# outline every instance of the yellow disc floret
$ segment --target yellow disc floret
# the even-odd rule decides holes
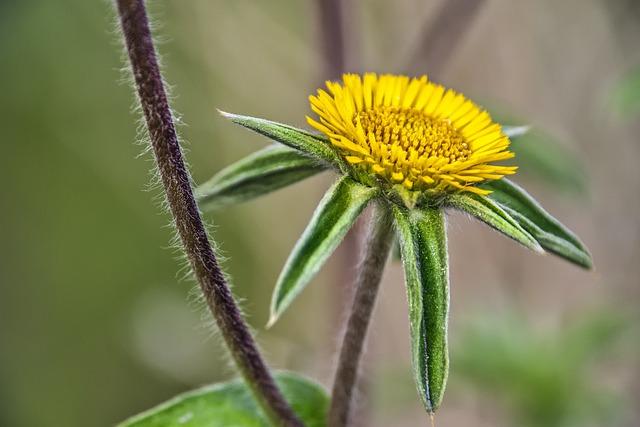
[[[484,195],[490,192],[474,186],[482,181],[496,179],[515,172],[516,167],[489,164],[515,156],[508,150],[509,141],[498,124],[493,123],[489,115],[462,95],[430,82],[425,77],[410,79],[404,76],[365,74],[363,78],[358,75],[348,74],[343,76],[343,84],[327,82],[329,93],[319,89],[317,96],[310,96],[311,107],[318,115],[319,121],[307,117],[310,124],[328,136],[332,144],[354,169],[376,176],[384,183],[403,186],[407,190],[437,193],[455,190],[464,190]]]

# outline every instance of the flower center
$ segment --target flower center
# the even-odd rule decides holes
[[[409,160],[416,160],[420,158],[436,158],[447,159],[451,162],[467,160],[471,153],[468,145],[463,138],[448,121],[431,118],[421,111],[403,108],[382,106],[374,109],[358,112],[358,117],[366,134],[372,133],[375,137],[377,143],[387,146],[388,150],[381,149],[382,152],[392,153],[394,146],[400,148],[404,153],[394,157]]]

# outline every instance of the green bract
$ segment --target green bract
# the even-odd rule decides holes
[[[492,192],[488,197],[466,192],[446,192],[432,199],[404,200],[380,188],[363,184],[349,175],[352,169],[346,166],[325,137],[289,126],[261,119],[222,113],[226,117],[290,148],[268,148],[224,169],[197,191],[203,208],[213,208],[249,199],[293,183],[326,169],[334,170],[341,176],[323,198],[299,241],[295,246],[278,280],[272,299],[270,324],[274,322],[314,276],[341,241],[367,204],[374,201],[383,205],[385,213],[392,215],[404,268],[408,299],[414,375],[418,391],[427,411],[434,412],[441,403],[448,373],[447,324],[449,301],[448,261],[446,244],[445,211],[449,208],[465,212],[535,252],[550,252],[585,268],[592,267],[591,255],[577,237],[548,213],[523,189],[505,178],[485,184],[481,187]],[[504,127],[504,133],[512,138],[525,134],[528,127]]]
[[[313,158],[301,156],[299,152],[287,147],[274,145],[258,151],[242,160],[222,170],[212,179],[198,188],[197,193],[201,206],[207,209],[216,209],[256,197],[299,181],[326,169]]]
[[[420,396],[427,410],[432,413],[441,403],[448,373],[449,359],[447,345],[447,327],[449,303],[449,287],[446,230],[444,214],[441,209],[409,210],[394,205],[393,212],[405,273],[409,311],[412,353],[412,360],[415,381]]]
[[[369,201],[379,193],[377,189],[363,186],[346,177],[341,177],[327,192],[316,209],[310,222],[300,239],[296,244],[279,277],[272,299],[270,324],[274,323],[283,311],[318,271],[326,260],[337,247]]]

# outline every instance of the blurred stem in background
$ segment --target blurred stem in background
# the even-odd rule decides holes
[[[321,48],[323,63],[323,73],[321,81],[328,79],[339,79],[346,70],[346,37],[345,14],[350,15],[345,9],[344,0],[317,0],[317,15],[319,22],[319,41]],[[347,302],[352,294],[352,285],[356,279],[354,267],[359,261],[359,255],[362,251],[362,236],[365,232],[367,216],[363,215],[357,219],[355,224],[349,231],[337,251],[336,257],[340,262],[336,277],[335,287],[330,294],[334,323],[331,329],[331,340],[342,334],[344,313],[347,309]],[[331,412],[329,416],[329,425],[334,426],[338,420],[334,417],[345,417],[341,422],[346,423],[350,401],[357,376],[364,336],[359,346],[353,360],[353,365],[348,368],[341,363],[343,358],[347,340],[348,330],[345,334],[345,341],[338,350],[342,352],[341,357],[334,379]],[[367,425],[368,411],[361,409],[358,414],[359,425]],[[346,404],[335,408],[336,392],[340,392],[340,403],[349,400]],[[360,389],[363,394],[367,394],[367,381],[361,381]],[[368,318],[362,326],[365,330],[368,326]],[[372,295],[374,299],[377,291],[377,284]],[[360,291],[359,285],[356,285],[356,292]],[[359,300],[356,294],[355,301]],[[370,310],[368,316],[372,316]],[[356,348],[351,346],[352,351]]]
[[[345,67],[346,61],[346,47],[345,8],[344,0],[317,0],[316,13],[319,27],[318,32],[323,64],[320,82],[329,79],[340,79],[343,73],[347,71]],[[356,278],[353,266],[358,264],[358,257],[361,252],[361,236],[365,229],[366,216],[362,215],[346,235],[336,252],[336,258],[340,263],[335,274],[335,284],[329,295],[331,300],[330,309],[334,311],[331,317],[333,324],[330,330],[330,341],[333,345],[335,337],[342,333],[344,313],[347,309],[347,302],[352,294],[351,288]],[[361,420],[367,418],[367,412],[363,410],[358,414]],[[366,383],[361,385],[361,389],[366,395]],[[366,426],[366,421],[361,423]]]
[[[320,82],[332,79],[339,79],[345,71],[346,56],[344,14],[344,5],[342,0],[317,0],[316,13],[319,23],[319,42],[323,64]],[[335,294],[340,300],[334,306],[341,310],[345,284],[351,284],[353,279],[350,269],[356,259],[359,252],[358,231],[360,227],[354,227],[347,235],[340,249],[344,253],[339,258],[344,260],[338,273],[337,284],[339,288]],[[333,318],[340,318],[339,313]]]
[[[320,27],[320,41],[323,60],[324,64],[323,79],[335,79],[340,78],[341,74],[345,71],[345,31],[343,23],[343,18],[344,12],[342,0],[317,0],[317,15],[319,19]]]
[[[460,44],[472,23],[487,0],[444,0],[431,22],[427,24],[406,62],[408,71],[419,74],[425,73],[432,79],[441,79],[443,71],[455,52],[456,47]],[[419,72],[416,70],[425,70]]]
[[[320,82],[331,79],[339,79],[345,71],[346,53],[345,42],[344,5],[342,0],[317,0],[316,13],[319,27],[318,31],[319,43],[323,62]],[[355,226],[351,229],[338,249],[338,259],[342,260],[336,275],[335,289],[330,293],[330,298],[335,299],[331,305],[336,310],[331,319],[336,319],[331,330],[332,337],[336,335],[336,330],[340,328],[345,297],[347,289],[354,279],[351,267],[357,263],[357,257],[360,252],[359,237],[362,227],[360,218]]]
[[[269,419],[276,425],[289,426],[302,426],[277,387],[237,306],[211,246],[192,191],[191,178],[184,162],[158,64],[143,0],[117,0],[117,7],[140,103],[144,113],[148,132],[168,204],[175,221],[175,225],[184,250],[211,312],[230,352],[241,374]]]

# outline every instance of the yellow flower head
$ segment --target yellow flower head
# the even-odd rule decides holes
[[[490,164],[514,157],[509,149],[510,140],[486,112],[460,94],[428,81],[426,76],[411,79],[404,76],[367,74],[363,75],[345,74],[341,83],[326,81],[328,92],[321,89],[309,98],[312,110],[318,115],[319,121],[307,117],[308,123],[328,136],[332,144],[360,177],[376,177],[378,181],[412,192],[437,194],[450,191],[463,190],[486,196],[489,191],[474,186],[482,181],[499,179],[506,175],[515,173],[516,167]]]

